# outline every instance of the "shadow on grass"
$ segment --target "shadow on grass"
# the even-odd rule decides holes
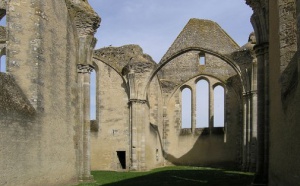
[[[97,183],[94,183],[93,186],[99,185],[112,186],[172,186],[224,186],[250,186],[253,178],[253,174],[234,171],[229,171],[220,169],[210,168],[188,167],[190,168],[182,168],[169,170],[164,168],[148,172],[115,172],[97,171],[93,172],[94,178]]]

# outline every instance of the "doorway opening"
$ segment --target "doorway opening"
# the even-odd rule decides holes
[[[119,168],[122,169],[126,169],[126,151],[117,151],[117,156],[119,161],[118,165],[120,165]]]

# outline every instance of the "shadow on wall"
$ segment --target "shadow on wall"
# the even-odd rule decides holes
[[[26,118],[34,119],[33,118],[37,112],[16,82],[14,77],[12,75],[5,73],[0,72],[0,116],[3,117],[11,116],[15,117],[20,116],[26,116]]]
[[[227,143],[224,143],[224,133],[219,131],[224,128],[215,128],[210,135],[208,129],[209,128],[204,129],[200,132],[196,130],[194,134],[179,136],[179,141],[181,137],[183,138],[187,137],[188,138],[195,137],[191,135],[197,135],[195,142],[190,150],[182,156],[178,158],[164,150],[161,135],[158,129],[157,125],[151,124],[151,126],[157,133],[160,141],[161,149],[164,158],[171,163],[175,165],[196,166],[201,166],[220,167],[236,169],[240,166],[238,164],[236,161],[237,157],[236,156],[236,149]]]
[[[298,83],[298,52],[299,54],[298,50],[294,55],[290,62],[286,67],[282,73],[280,80],[282,86],[281,89],[281,98],[283,105],[284,110],[286,110],[291,100],[293,100],[293,98],[297,89]]]

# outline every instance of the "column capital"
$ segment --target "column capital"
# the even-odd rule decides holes
[[[252,96],[250,95],[257,94],[257,90],[249,90],[251,91],[244,92],[242,93],[243,97]]]
[[[138,99],[130,99],[129,102],[129,104],[136,103],[145,104],[149,101],[146,100]]]
[[[267,42],[263,42],[265,43],[258,44],[254,46],[254,51],[255,49],[256,56],[264,55],[268,53],[269,47],[269,43]]]
[[[94,69],[93,66],[89,65],[77,64],[77,72],[80,73],[91,73],[93,70]]]

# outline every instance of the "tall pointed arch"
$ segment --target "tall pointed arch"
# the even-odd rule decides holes
[[[225,90],[223,86],[219,85],[218,85],[214,87],[214,121],[214,127],[224,127],[225,125],[225,105]]]
[[[183,89],[181,91],[181,124],[181,128],[191,128],[192,117],[192,93],[191,89],[187,87],[183,87]]]
[[[209,127],[209,82],[203,78],[196,83],[196,93],[197,91],[196,100],[196,128],[205,128]]]

